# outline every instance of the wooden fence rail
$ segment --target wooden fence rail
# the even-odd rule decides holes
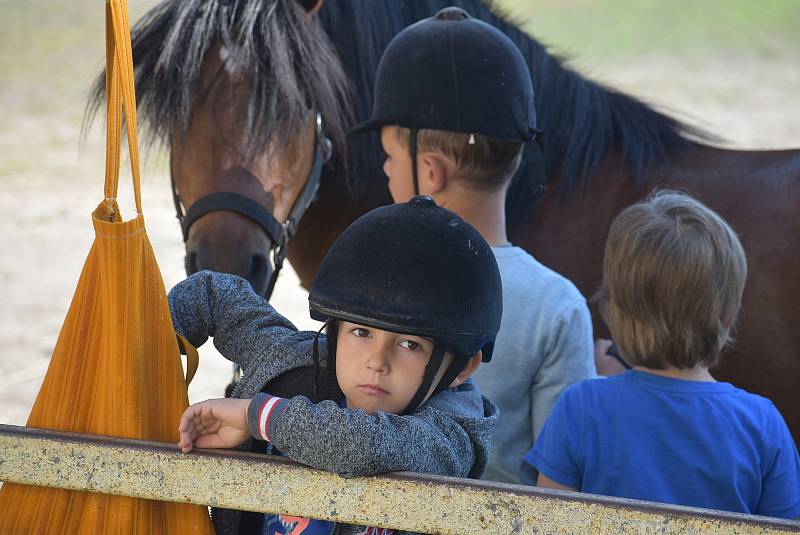
[[[296,464],[282,458],[224,450],[201,450],[183,455],[175,445],[41,430],[0,424],[0,481],[6,481],[254,511],[279,513],[429,533],[462,534],[562,533],[699,534],[738,535],[800,533],[800,522],[788,521],[691,508],[462,479],[402,473],[374,477],[346,479],[330,473]]]

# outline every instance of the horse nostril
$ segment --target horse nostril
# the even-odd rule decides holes
[[[197,272],[198,271],[197,264],[197,254],[192,251],[187,251],[185,258],[185,268],[187,276]]]

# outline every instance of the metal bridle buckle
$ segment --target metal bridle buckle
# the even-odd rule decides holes
[[[323,162],[327,162],[332,158],[333,149],[331,140],[325,136],[323,129],[323,120],[320,112],[316,112],[316,138],[321,147],[322,151]]]

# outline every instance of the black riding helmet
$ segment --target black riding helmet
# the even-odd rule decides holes
[[[415,190],[418,194],[416,162],[416,134],[418,129],[431,129],[482,135],[493,138],[531,144],[538,134],[532,81],[528,67],[519,49],[507,36],[489,24],[473,18],[461,8],[449,7],[404,29],[389,43],[379,63],[376,79],[372,117],[355,128],[354,132],[368,131],[388,125],[395,125],[411,129],[411,150]]]
[[[406,411],[414,410],[425,399],[441,366],[445,351],[451,352],[455,357],[432,393],[445,389],[476,353],[482,350],[482,361],[490,361],[502,314],[502,291],[499,271],[491,248],[476,230],[456,214],[438,206],[428,197],[418,196],[405,203],[386,206],[371,211],[349,226],[331,247],[322,263],[309,294],[311,318],[335,324],[342,320],[393,332],[428,337],[434,340],[434,348],[421,385]],[[335,358],[335,338],[329,348],[330,358]],[[331,374],[335,367],[330,360],[327,367]],[[329,339],[337,334],[335,329],[329,335]]]

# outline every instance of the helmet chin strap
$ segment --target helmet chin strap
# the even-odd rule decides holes
[[[414,191],[414,195],[420,195],[417,165],[417,146],[418,128],[410,128],[410,148],[412,171],[412,175]]]
[[[312,357],[315,372],[313,390],[315,402],[328,399],[339,400],[343,395],[339,387],[336,375],[336,370],[335,357],[339,326],[339,321],[331,318],[324,322],[322,326],[316,334],[313,341]],[[319,348],[319,339],[324,329],[326,333],[327,358],[324,373],[321,366]]]
[[[314,369],[314,396],[316,400],[320,400],[320,388],[319,384],[320,382],[321,368],[319,352],[319,339],[322,332],[330,323],[330,320],[326,320],[317,332],[314,338],[312,348],[312,357]],[[330,360],[330,352],[329,354],[329,362]]]
[[[412,412],[431,397],[436,394],[446,389],[464,368],[467,362],[456,357],[442,374],[438,381],[434,385],[434,382],[441,371],[445,355],[445,348],[443,344],[435,342],[430,359],[425,369],[421,385],[402,414],[407,414]]]

